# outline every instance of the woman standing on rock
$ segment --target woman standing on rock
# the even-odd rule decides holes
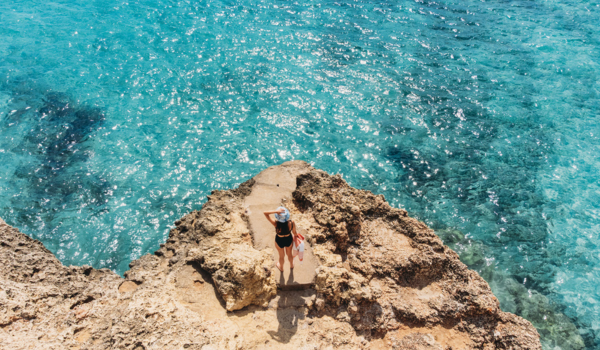
[[[263,213],[269,221],[275,226],[276,230],[275,245],[279,255],[279,260],[277,263],[277,268],[283,273],[284,256],[287,254],[291,269],[294,268],[292,252],[292,248],[293,238],[297,235],[296,226],[293,220],[290,220],[290,214],[288,210],[282,206],[273,211],[267,211]],[[275,214],[276,221],[271,218],[270,214]]]

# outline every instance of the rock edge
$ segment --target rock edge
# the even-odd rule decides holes
[[[251,191],[255,181],[251,179],[232,190],[212,192],[200,211],[194,211],[177,221],[166,242],[152,255],[148,254],[133,262],[123,278],[106,269],[64,266],[39,242],[0,221],[0,346],[7,349],[118,349],[182,348],[193,349],[230,348],[234,349],[277,348],[287,343],[307,348],[476,349],[541,349],[538,333],[529,322],[515,315],[502,312],[487,283],[473,271],[469,270],[459,259],[426,225],[408,216],[406,211],[390,207],[383,197],[350,187],[339,175],[332,176],[301,161],[292,161],[275,167],[299,167],[304,169],[297,177],[293,200],[286,204],[300,227],[305,229],[319,263],[314,288],[301,295],[277,290],[273,275],[272,250],[255,250],[243,200]],[[273,334],[260,328],[276,325],[278,330]],[[292,315],[291,327],[283,315]]]

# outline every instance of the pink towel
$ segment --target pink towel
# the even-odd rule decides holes
[[[303,259],[304,247],[304,238],[301,234],[297,234],[294,238],[293,243],[293,249],[292,254],[294,258],[297,255],[299,259],[302,263]]]

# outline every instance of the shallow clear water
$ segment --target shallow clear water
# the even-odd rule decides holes
[[[356,1],[352,2],[226,1],[106,1],[4,1],[0,3],[0,217],[43,243],[65,263],[109,268],[123,274],[131,260],[155,250],[166,238],[173,221],[191,210],[200,208],[210,190],[232,188],[269,166],[300,158],[331,173],[341,173],[351,185],[385,195],[388,201],[430,224],[461,257],[489,281],[504,309],[525,316],[539,328],[545,349],[600,349],[600,258],[599,113],[600,3],[591,1]]]

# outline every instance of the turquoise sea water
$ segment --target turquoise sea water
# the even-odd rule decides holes
[[[351,185],[385,195],[390,204],[404,208],[434,228],[461,255],[461,259],[487,279],[505,309],[531,320],[541,333],[544,349],[600,349],[600,118],[600,1],[343,1],[339,2],[241,1],[22,1],[0,2],[0,217],[43,243],[66,264],[104,266],[123,274],[131,260],[159,248],[174,221],[189,211],[200,208],[210,190],[232,188],[269,166],[299,158],[331,173],[341,173]]]

